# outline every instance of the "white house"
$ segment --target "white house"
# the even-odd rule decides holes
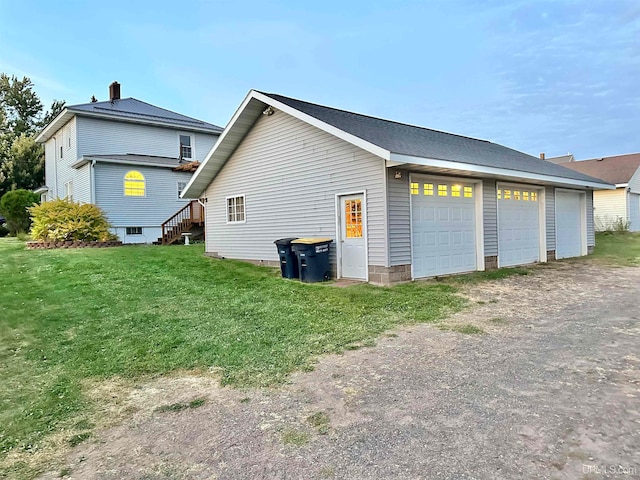
[[[556,163],[561,160],[560,164],[565,167],[603,180],[616,186],[615,190],[594,191],[594,210],[596,230],[600,231],[614,229],[620,226],[628,225],[630,231],[640,231],[640,153],[577,161],[576,162],[572,155],[547,159]]]
[[[203,199],[206,212],[206,252],[210,255],[277,264],[278,256],[272,241],[286,237],[332,237],[330,257],[336,276],[385,284],[405,280],[538,262],[587,254],[594,245],[592,206],[593,188],[614,188],[605,182],[494,143],[367,116],[251,90],[216,143],[187,185],[184,196]]]
[[[44,200],[67,197],[77,201],[96,204],[104,210],[116,233],[124,243],[151,243],[163,237],[162,225],[166,222],[164,236],[182,233],[170,225],[179,223],[172,217],[182,210],[197,217],[199,205],[179,197],[198,164],[209,152],[222,131],[220,127],[155,106],[133,98],[120,98],[120,85],[115,81],[109,86],[110,99],[106,101],[68,106],[38,135],[37,141],[45,145],[45,186],[37,190]]]

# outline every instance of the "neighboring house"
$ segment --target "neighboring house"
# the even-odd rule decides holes
[[[543,152],[540,156],[541,159],[557,164],[562,164],[575,161],[573,154],[569,153],[567,155],[555,157],[546,158],[544,153]]]
[[[614,188],[605,182],[493,143],[325,107],[277,95],[250,91],[214,147],[192,178],[185,191],[185,196],[204,199],[206,215],[206,251],[209,255],[277,264],[278,257],[273,241],[282,237],[333,237],[330,258],[337,276],[385,284],[412,279],[546,261],[550,259],[586,255],[594,245],[592,194],[593,188]]]
[[[561,165],[565,167],[601,179],[616,186],[615,190],[594,191],[595,226],[598,231],[615,229],[628,224],[631,231],[640,231],[640,153],[577,161],[572,158]]]
[[[104,210],[117,235],[124,243],[151,243],[163,236],[162,224],[184,208],[197,214],[198,206],[179,196],[198,164],[209,152],[222,131],[220,127],[151,105],[134,98],[120,98],[120,85],[115,81],[109,88],[110,100],[66,107],[39,135],[36,140],[45,145],[45,186],[37,190],[44,200],[67,197],[79,202],[96,204]],[[182,232],[174,228],[168,231],[178,236]]]

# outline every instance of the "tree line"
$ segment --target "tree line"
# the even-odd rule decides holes
[[[44,185],[44,147],[35,142],[36,135],[61,112],[65,105],[64,101],[54,100],[49,109],[45,110],[44,105],[34,90],[34,85],[28,77],[19,78],[2,73],[0,77],[0,199],[7,192],[20,189],[33,190]]]

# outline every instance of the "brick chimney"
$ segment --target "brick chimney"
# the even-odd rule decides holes
[[[110,101],[113,102],[120,99],[120,84],[116,81],[115,81],[110,84],[109,89],[109,93]]]
[[[540,153],[540,159],[545,160],[545,153],[543,152],[544,153]]]

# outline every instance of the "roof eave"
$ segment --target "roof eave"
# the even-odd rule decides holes
[[[168,168],[173,169],[178,165],[171,165],[158,163],[138,162],[131,160],[117,159],[113,159],[101,157],[83,156],[78,162],[74,163],[71,167],[76,169],[90,162],[96,162],[116,164],[132,165],[142,167],[151,167]]]
[[[429,167],[477,173],[499,178],[507,178],[513,180],[546,182],[553,184],[596,189],[615,189],[614,185],[603,182],[589,181],[549,175],[533,173],[516,170],[485,166],[454,161],[417,157],[401,154],[392,153],[390,161],[386,162],[389,167],[411,164]]]
[[[67,107],[65,107],[38,135],[35,140],[38,143],[43,143],[50,139],[55,133],[71,119],[75,116],[75,112],[71,110]]]
[[[255,90],[251,90],[233,116],[213,147],[191,179],[183,192],[182,198],[196,198],[200,196],[217,175],[230,155],[240,143],[252,125],[262,112],[265,106],[270,106],[346,141],[386,160],[390,159],[390,152],[380,147],[317,119]],[[252,109],[248,115],[244,115],[252,102],[259,102],[260,108]]]
[[[88,112],[83,110],[74,110],[70,108],[69,110],[77,115],[81,116],[98,118],[116,121],[120,121],[130,123],[150,125],[159,126],[182,130],[186,132],[189,131],[193,131],[215,135],[219,135],[222,131],[222,129],[213,129],[189,125],[185,125],[177,123],[159,121],[127,117],[105,113]]]

